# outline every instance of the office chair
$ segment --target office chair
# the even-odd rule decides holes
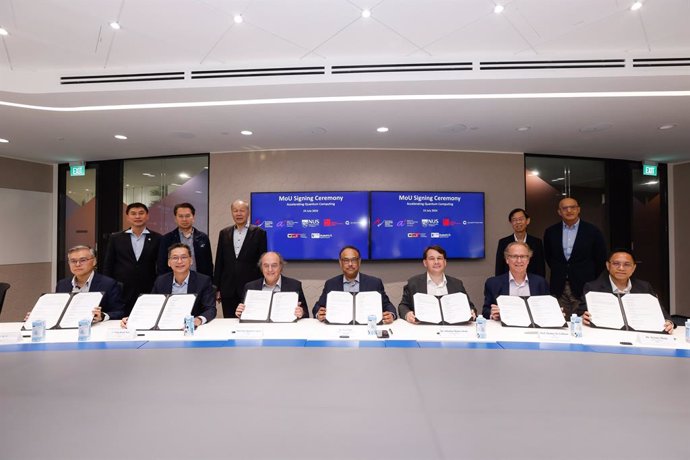
[[[10,288],[10,283],[0,282],[0,314],[1,314],[7,290]]]

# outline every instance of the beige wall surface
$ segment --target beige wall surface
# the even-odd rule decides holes
[[[486,258],[481,260],[461,260],[449,262],[447,273],[463,280],[473,303],[479,308],[483,303],[483,285],[486,278],[493,275],[497,240],[512,232],[506,216],[511,209],[524,206],[524,161],[522,154],[435,151],[385,150],[312,150],[308,151],[262,151],[217,153],[210,155],[209,227],[214,254],[219,230],[232,223],[229,208],[231,202],[238,198],[249,200],[251,192],[328,191],[375,190],[406,191],[484,191],[486,212],[485,233]],[[424,271],[421,261],[391,261],[363,262],[362,272],[382,278],[387,287],[387,293],[396,306],[400,299],[402,286],[409,277]],[[286,275],[302,280],[305,285],[305,294],[311,308],[317,299],[324,280],[339,273],[337,261],[327,262],[291,262],[286,269]]]
[[[672,165],[672,177],[670,194],[673,196],[670,205],[669,214],[672,218],[672,232],[669,243],[670,252],[669,257],[671,264],[670,274],[671,278],[671,310],[672,314],[690,317],[690,290],[686,288],[690,285],[690,240],[687,236],[690,232],[690,208],[687,203],[690,195],[690,163]]]
[[[40,295],[47,292],[53,292],[53,286],[51,284],[51,263],[36,263],[32,264],[0,265],[0,280],[4,282],[8,282],[11,286],[7,293],[2,311],[0,315],[0,321],[7,322],[22,321],[27,313],[33,306]]]
[[[2,188],[40,192],[52,193],[53,189],[52,177],[53,166],[44,164],[5,158],[0,158],[0,187]]]

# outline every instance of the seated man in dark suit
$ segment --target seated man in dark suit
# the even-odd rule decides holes
[[[582,316],[583,324],[589,325],[591,320],[591,316],[587,309],[585,294],[591,291],[612,293],[618,295],[624,295],[630,293],[648,293],[657,296],[650,283],[633,277],[632,276],[636,268],[636,264],[634,255],[630,250],[624,249],[615,249],[609,255],[606,265],[607,271],[602,273],[598,278],[585,284],[583,290],[583,298],[577,313]],[[664,326],[665,332],[671,333],[675,326],[666,309],[662,307],[663,314],[666,320]]]
[[[516,208],[509,213],[508,220],[511,224],[514,231],[513,234],[499,240],[496,253],[495,274],[497,276],[508,272],[508,267],[505,262],[505,257],[504,252],[509,243],[517,241],[526,243],[532,251],[532,253],[527,270],[528,273],[533,273],[545,277],[545,265],[543,244],[540,239],[527,233],[527,228],[530,222],[530,217],[524,209],[520,208]]]
[[[411,277],[403,289],[403,295],[400,303],[398,307],[399,316],[409,322],[414,324],[418,322],[415,316],[413,296],[417,293],[431,294],[439,296],[461,292],[467,294],[462,281],[459,279],[445,275],[445,271],[447,264],[445,249],[437,245],[433,245],[426,248],[423,255],[423,264],[426,269],[426,273]],[[468,300],[472,310],[472,320],[476,319],[476,310],[468,295]]]
[[[192,249],[192,261],[191,270],[213,277],[213,265],[210,240],[207,234],[198,230],[194,227],[195,209],[193,205],[185,202],[176,204],[173,209],[174,214],[177,227],[170,232],[162,236],[159,248],[157,267],[158,275],[160,275],[171,271],[168,265],[168,248],[175,243],[184,243]]]
[[[505,249],[504,256],[508,269],[507,273],[487,279],[484,290],[485,297],[482,314],[487,319],[500,320],[500,310],[496,303],[497,296],[502,295],[532,296],[549,294],[548,286],[546,280],[541,276],[527,271],[532,251],[526,243],[520,242],[511,242]]]
[[[286,263],[281,255],[276,252],[265,252],[259,260],[259,265],[264,277],[247,283],[244,288],[243,298],[245,298],[248,290],[260,290],[276,292],[294,292],[298,293],[298,305],[295,310],[295,315],[297,319],[308,318],[308,307],[300,281],[281,275]],[[244,303],[240,303],[237,307],[235,314],[240,319],[245,307]]]
[[[124,303],[122,297],[122,290],[118,282],[113,279],[95,272],[97,260],[95,250],[88,246],[80,245],[68,250],[67,256],[70,270],[73,276],[58,281],[55,291],[59,293],[84,292],[104,292],[100,305],[93,310],[94,317],[93,322],[105,321],[111,319],[121,319],[124,314]]]
[[[168,250],[168,263],[172,271],[156,278],[151,294],[197,294],[191,313],[194,317],[194,326],[198,327],[214,319],[217,313],[216,308],[215,288],[212,283],[211,277],[190,270],[191,264],[191,249],[183,243],[175,243]],[[128,318],[124,318],[121,323],[122,328],[126,327]]]
[[[326,315],[326,302],[328,293],[332,291],[358,292],[375,291],[379,292],[382,298],[383,316],[383,322],[387,324],[392,323],[396,318],[396,310],[394,305],[390,301],[385,291],[382,280],[378,278],[360,273],[361,256],[359,250],[352,246],[346,246],[340,251],[339,258],[339,263],[343,274],[332,278],[326,281],[321,296],[313,308],[313,315],[320,321],[325,321]]]

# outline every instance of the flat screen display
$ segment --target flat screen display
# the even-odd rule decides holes
[[[431,245],[441,245],[447,252],[447,258],[456,258],[477,259],[485,257],[484,233],[484,192],[410,192],[371,192],[371,260],[406,259],[421,259],[425,248]]]
[[[252,223],[267,230],[268,250],[280,252],[286,260],[336,260],[342,246],[353,245],[359,249],[363,259],[368,258],[369,248],[369,192],[289,192],[275,193],[251,193],[251,209]]]

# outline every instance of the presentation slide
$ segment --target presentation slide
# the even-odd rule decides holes
[[[375,260],[406,259],[421,259],[425,248],[431,245],[441,245],[447,252],[447,258],[479,259],[485,257],[484,232],[484,192],[371,192],[371,258]]]
[[[368,239],[369,233],[369,192],[302,192],[260,193],[251,193],[251,222],[267,231],[268,249],[280,252],[286,260],[337,260],[339,251],[344,245],[353,245],[360,250],[363,259],[367,259],[369,251]]]

